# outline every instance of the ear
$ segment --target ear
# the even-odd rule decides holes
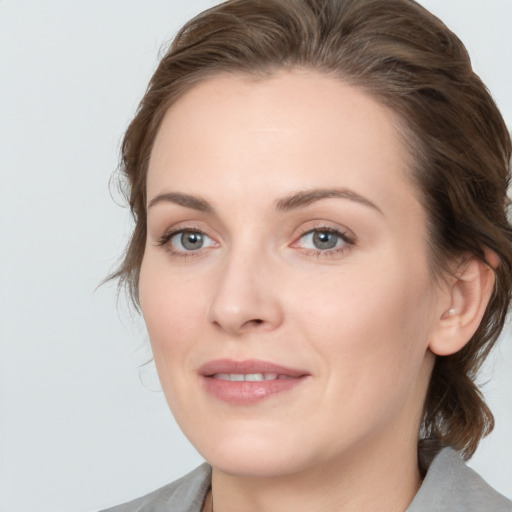
[[[499,257],[491,250],[486,248],[484,252],[488,264],[472,255],[465,259],[447,285],[447,300],[443,301],[443,309],[439,314],[438,324],[429,343],[430,350],[436,355],[445,356],[456,353],[466,345],[476,331],[483,317],[493,292],[495,280],[494,270],[499,264]]]

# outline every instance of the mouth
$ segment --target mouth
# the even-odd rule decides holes
[[[310,375],[304,370],[286,367],[265,361],[255,360],[236,361],[227,359],[211,361],[202,366],[199,370],[206,392],[218,399],[230,404],[249,405],[271,397],[277,394],[281,394],[291,390],[306,380]]]
[[[292,379],[294,378],[287,375],[280,375],[276,373],[259,373],[239,374],[235,374],[220,373],[210,376],[215,379],[226,380],[233,382],[240,382],[244,381],[253,382],[269,381],[278,380]]]

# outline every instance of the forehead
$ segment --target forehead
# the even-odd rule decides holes
[[[259,194],[261,200],[302,189],[338,186],[354,189],[359,193],[393,207],[416,192],[408,176],[408,154],[399,135],[398,122],[393,113],[361,90],[330,76],[307,70],[280,71],[269,78],[258,80],[242,76],[220,75],[198,84],[178,100],[167,112],[157,135],[151,156],[148,177],[148,198],[173,188],[186,193],[199,193],[207,198],[221,192],[244,201]]]

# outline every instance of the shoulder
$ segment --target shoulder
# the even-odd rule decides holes
[[[512,512],[512,502],[499,493],[486,483],[483,478],[465,464],[457,452],[450,448],[444,448],[434,459],[429,468],[421,488],[410,506],[407,512],[439,512],[449,510],[453,512]]]
[[[183,477],[138,499],[101,511],[102,512],[167,512],[171,510],[174,512],[200,512],[203,502],[211,484],[211,467],[205,463]]]

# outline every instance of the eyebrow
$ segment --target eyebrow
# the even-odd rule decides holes
[[[296,192],[275,202],[275,210],[278,212],[285,212],[306,206],[319,200],[331,198],[347,199],[371,208],[383,214],[382,210],[376,205],[368,199],[353,191],[345,188],[323,189],[320,188]],[[193,195],[175,192],[169,192],[160,194],[151,199],[148,205],[148,209],[160,203],[170,202],[184,207],[211,214],[216,214],[213,206],[204,199]]]
[[[383,214],[382,210],[378,206],[368,199],[349,189],[343,188],[335,188],[333,189],[316,189],[300,191],[282,199],[276,201],[276,210],[280,212],[287,211],[306,206],[321,199],[334,198],[347,199],[371,208]]]
[[[196,196],[174,192],[160,194],[151,199],[148,205],[148,209],[160,203],[169,202],[188,208],[212,214],[215,213],[213,208],[206,200]]]

